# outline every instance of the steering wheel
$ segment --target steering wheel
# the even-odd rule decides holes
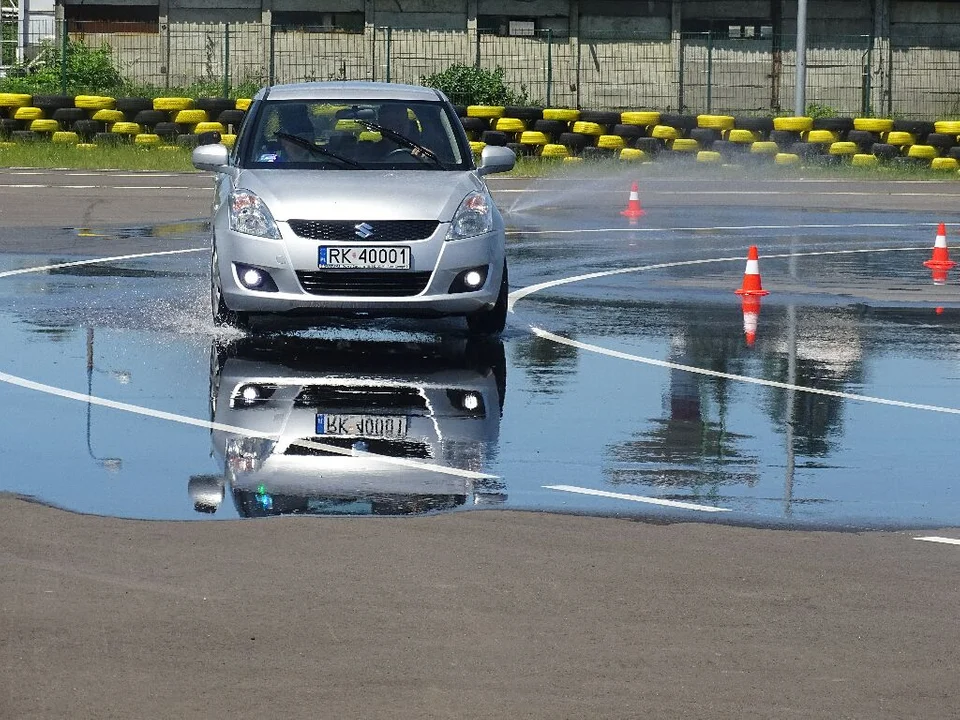
[[[400,155],[413,156],[412,150],[408,148],[399,148],[389,152],[386,157],[389,158]]]

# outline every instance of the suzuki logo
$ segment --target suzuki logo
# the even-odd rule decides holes
[[[374,230],[372,226],[365,222],[360,224],[355,225],[355,235],[363,239],[367,239],[374,234]]]

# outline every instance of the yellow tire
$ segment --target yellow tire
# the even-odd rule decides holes
[[[660,120],[660,112],[656,111],[626,111],[621,113],[621,124],[644,126],[653,126],[659,124]]]
[[[0,149],[9,148],[14,148],[18,146],[18,144],[14,142],[10,141],[0,141]]]
[[[29,128],[31,131],[41,133],[52,133],[57,132],[61,129],[58,121],[50,119],[38,119],[31,121]]]
[[[546,158],[564,158],[569,157],[570,153],[569,149],[565,145],[548,143],[542,146],[541,153],[541,157]]]
[[[128,135],[136,135],[141,133],[142,129],[139,124],[134,122],[121,121],[113,123],[110,127],[110,132],[117,134]]]
[[[837,141],[829,145],[828,152],[831,155],[851,156],[858,153],[859,148],[856,143],[847,141]]]
[[[207,122],[209,119],[206,110],[190,109],[184,109],[176,112],[174,116],[173,121],[179,124],[188,125],[194,125],[201,122]]]
[[[779,148],[776,142],[768,141],[755,141],[750,146],[750,153],[758,155],[775,155],[779,152]]]
[[[677,129],[670,126],[662,125],[655,125],[650,132],[651,137],[664,140],[675,140],[680,137],[680,133]]]
[[[907,154],[908,157],[932,160],[939,157],[939,153],[936,147],[928,145],[918,145],[916,144],[908,147]]]
[[[549,140],[547,136],[544,133],[535,131],[525,131],[520,134],[519,142],[522,144],[539,146],[548,144]]]
[[[795,165],[799,164],[801,159],[799,155],[792,153],[777,153],[774,157],[774,162],[776,165],[787,166]]]
[[[722,161],[722,157],[719,152],[707,150],[702,150],[697,153],[696,161],[699,163],[710,164],[720,164]]]
[[[148,147],[156,146],[161,144],[161,140],[160,136],[152,133],[137,133],[134,138],[134,143],[139,146]]]
[[[700,145],[695,139],[689,138],[677,138],[671,142],[671,150],[675,152],[692,153],[696,153],[700,151]]]
[[[543,111],[543,119],[548,120],[553,120],[567,122],[574,122],[578,120],[580,115],[580,111],[576,109],[562,108],[545,108]]]
[[[701,128],[712,128],[724,131],[730,130],[734,128],[734,116],[701,114],[697,116],[697,125]]]
[[[64,131],[55,131],[51,137],[51,141],[56,144],[68,144],[75,145],[79,143],[79,137],[77,133]]]
[[[960,135],[960,120],[941,120],[934,123],[935,132],[950,135]]]
[[[92,95],[77,95],[74,99],[74,106],[80,108],[94,110],[113,109],[116,103],[115,98],[106,96]]]
[[[774,129],[787,131],[804,132],[812,130],[813,126],[813,118],[804,116],[787,116],[783,117],[776,117],[773,119]]]
[[[75,147],[82,150],[90,150],[97,149],[97,145],[93,143],[78,143]]]
[[[226,130],[222,123],[215,121],[207,121],[205,122],[199,122],[194,126],[193,131],[196,135],[205,132],[220,132],[222,135]]]
[[[598,137],[605,134],[605,129],[602,125],[592,122],[578,121],[573,123],[572,132]]]
[[[621,150],[626,147],[626,141],[621,137],[617,135],[608,135],[604,134],[599,136],[597,140],[597,147],[606,149]]]
[[[647,159],[646,153],[642,150],[635,148],[623,148],[619,154],[619,160],[629,162],[641,162]]]
[[[225,133],[221,135],[221,143],[227,147],[231,148],[235,145],[236,139],[236,134],[230,133]]]
[[[153,100],[153,109],[163,111],[179,111],[194,109],[194,102],[192,98],[180,97],[160,97]]]
[[[960,164],[955,158],[949,157],[938,157],[931,160],[931,169],[939,171],[955,171],[960,168]]]
[[[486,143],[479,141],[471,141],[470,144],[471,150],[474,155],[478,155],[482,153],[482,150],[486,147]]]
[[[813,144],[831,144],[837,142],[839,139],[839,135],[835,131],[818,129],[808,131],[804,137],[805,142]]]
[[[916,144],[916,137],[911,133],[903,131],[889,131],[883,140],[888,144],[900,146],[910,146]]]
[[[16,109],[13,118],[17,120],[32,121],[44,118],[44,111],[40,108],[29,106],[22,106],[17,108]]]
[[[521,120],[516,118],[506,118],[502,117],[495,120],[494,130],[509,133],[523,133],[526,129],[525,123]]]
[[[252,98],[237,98],[235,105],[235,109],[246,111],[248,110],[252,102]]]
[[[104,108],[95,111],[92,116],[92,119],[101,122],[110,123],[121,122],[125,120],[125,116],[123,112],[118,110]]]
[[[579,163],[583,162],[583,158],[581,157],[570,156],[563,159],[563,163]]]
[[[502,118],[504,113],[504,106],[472,105],[467,107],[467,116],[480,118],[495,119]]]
[[[381,133],[375,131],[364,130],[356,137],[359,142],[379,142],[383,139]]]
[[[874,132],[890,132],[893,128],[893,120],[882,118],[853,118],[854,129],[858,130]]]
[[[18,93],[0,93],[0,107],[19,107],[30,106],[32,102],[32,96],[28,94]]]
[[[726,135],[726,139],[731,142],[743,144],[751,144],[760,140],[760,135],[755,131],[735,128],[728,131]]]
[[[879,163],[879,158],[872,154],[857,153],[852,156],[851,161],[851,165],[858,167],[876,167]]]

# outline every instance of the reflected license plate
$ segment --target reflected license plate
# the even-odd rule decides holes
[[[354,246],[319,246],[318,264],[319,268],[330,269],[372,269],[409,270],[411,266],[411,251],[409,246],[358,245]]]
[[[408,418],[404,416],[398,416],[347,414],[325,414],[317,413],[316,418],[316,434],[321,435],[355,435],[368,437],[391,438],[405,438],[407,433]]]

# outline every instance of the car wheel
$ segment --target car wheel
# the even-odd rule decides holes
[[[479,311],[467,315],[467,323],[469,331],[473,334],[481,335],[499,335],[505,327],[506,321],[508,294],[508,275],[506,262],[504,262],[501,284],[497,300],[493,308]]]
[[[249,325],[249,314],[231,310],[226,306],[222,294],[216,251],[214,250],[211,257],[211,302],[213,321],[216,326],[226,326],[245,330]]]

